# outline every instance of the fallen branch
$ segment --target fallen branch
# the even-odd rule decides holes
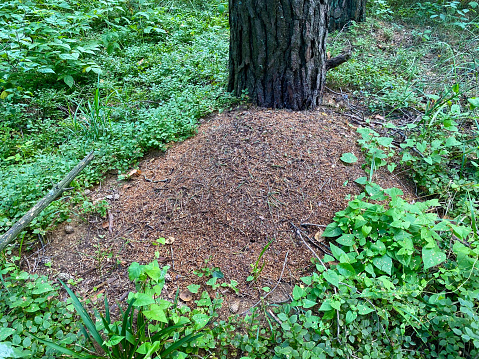
[[[351,58],[351,50],[349,49],[348,51],[337,56],[327,60],[326,63],[326,71],[327,71],[336,67],[347,61]]]
[[[0,252],[3,251],[6,246],[16,238],[18,234],[22,232],[30,223],[38,215],[53,201],[66,190],[66,188],[75,177],[90,163],[94,156],[94,152],[92,151],[74,168],[69,172],[67,176],[50,190],[44,198],[43,198],[33,207],[16,223],[4,234],[0,238]]]

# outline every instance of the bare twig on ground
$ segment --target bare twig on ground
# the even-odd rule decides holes
[[[64,192],[68,184],[90,163],[94,156],[94,151],[91,151],[87,156],[70,171],[64,179],[57,184],[36,204],[16,223],[3,235],[0,238],[0,252],[22,232],[30,223],[36,217],[52,202],[60,195]]]

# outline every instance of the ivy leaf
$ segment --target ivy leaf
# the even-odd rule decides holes
[[[391,275],[392,269],[392,259],[386,254],[384,254],[384,255],[380,257],[376,257],[373,259],[373,263],[376,267],[389,275]]]
[[[358,159],[357,158],[353,153],[344,153],[341,157],[340,159],[345,163],[350,164],[357,162]]]
[[[32,294],[36,294],[34,295],[45,293],[54,290],[52,286],[47,282],[43,283],[37,283],[34,290],[33,289]]]
[[[446,260],[446,254],[441,251],[437,245],[432,248],[429,248],[423,247],[422,252],[422,259],[424,263],[424,269],[428,269],[430,268],[438,265]]]

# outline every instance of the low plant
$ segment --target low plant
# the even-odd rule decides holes
[[[260,264],[261,260],[262,259],[264,254],[268,249],[274,240],[275,239],[272,239],[263,247],[255,263],[250,264],[251,268],[251,275],[247,277],[246,281],[252,281],[256,282],[261,274],[266,264],[267,263],[263,260],[263,264]]]
[[[79,350],[73,350],[39,338],[34,338],[59,352],[70,357],[79,358],[150,358],[154,356],[158,358],[167,358],[173,356],[177,358],[187,358],[183,348],[195,342],[203,334],[195,334],[207,324],[209,317],[192,316],[192,319],[177,314],[174,308],[175,315],[170,315],[169,307],[176,306],[176,302],[172,303],[160,298],[165,281],[165,277],[168,267],[159,268],[157,261],[144,265],[133,263],[129,268],[129,278],[136,283],[138,291],[129,293],[126,311],[120,310],[121,319],[112,323],[109,304],[106,296],[104,303],[104,315],[96,311],[96,319],[92,318],[71,289],[62,282],[63,286],[71,298],[74,307],[83,322],[82,333],[90,345]]]
[[[43,358],[57,358],[57,352],[43,345],[44,340],[54,341],[61,345],[80,345],[82,341],[78,333],[79,327],[72,309],[68,304],[60,300],[58,296],[58,288],[44,276],[33,275],[19,269],[16,263],[21,257],[11,256],[8,262],[3,257],[0,272],[0,323],[0,357],[22,358],[26,357]],[[31,337],[28,333],[34,333],[36,338]]]

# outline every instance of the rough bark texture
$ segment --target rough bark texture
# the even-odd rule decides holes
[[[230,53],[228,89],[239,96],[246,90],[252,101],[263,107],[284,108],[299,110],[315,107],[319,104],[325,80],[326,70],[326,39],[328,23],[328,7],[327,0],[229,0],[230,18]]]
[[[366,0],[329,0],[330,6],[330,12],[329,31],[331,32],[338,29],[342,29],[346,25],[352,20],[357,22],[364,21],[365,15]]]

